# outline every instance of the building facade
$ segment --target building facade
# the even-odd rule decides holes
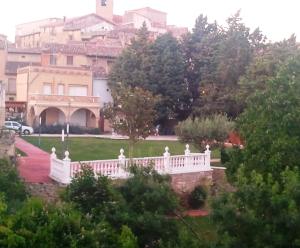
[[[96,127],[100,126],[102,131],[110,131],[109,126],[100,113],[104,104],[112,101],[110,90],[107,83],[107,78],[111,67],[124,48],[129,45],[131,41],[135,36],[138,29],[146,22],[152,39],[165,32],[172,32],[175,37],[187,32],[187,29],[167,25],[167,14],[151,8],[144,8],[128,11],[122,16],[113,15],[113,0],[96,0],[96,9],[94,13],[74,18],[51,18],[18,25],[16,29],[15,45],[3,46],[0,39],[0,62],[0,77],[6,84],[8,110],[22,112],[29,125],[38,125],[41,119],[42,125],[51,125],[68,123],[75,125],[89,127]],[[6,61],[2,65],[1,61]]]
[[[77,68],[32,66],[18,69],[17,84],[17,101],[23,102],[27,102],[27,123],[34,126],[41,120],[41,125],[52,125],[70,123],[70,125],[94,128],[98,127],[100,115],[100,97],[93,97],[92,72],[89,70]]]

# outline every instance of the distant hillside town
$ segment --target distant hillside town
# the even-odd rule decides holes
[[[113,14],[113,0],[97,0],[95,13],[73,18],[50,18],[17,25],[15,39],[15,43],[9,42],[4,35],[0,35],[0,79],[6,86],[6,118],[21,118],[30,125],[35,126],[39,124],[48,125],[69,123],[74,125],[93,128],[100,127],[102,131],[110,131],[107,123],[101,113],[101,107],[106,103],[111,101],[110,90],[107,85],[107,79],[109,71],[116,58],[135,36],[138,29],[145,23],[150,33],[151,39],[155,39],[161,34],[168,32],[172,33],[174,37],[178,38],[187,33],[188,29],[167,24],[167,13],[147,7],[139,9],[126,11],[123,16]]]

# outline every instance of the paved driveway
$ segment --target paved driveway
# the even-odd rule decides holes
[[[17,159],[18,163],[18,170],[21,176],[26,182],[33,183],[48,183],[52,181],[49,177],[50,169],[50,155],[44,151],[27,142],[19,137],[16,137],[15,146],[22,151],[28,155],[25,157],[20,157]]]

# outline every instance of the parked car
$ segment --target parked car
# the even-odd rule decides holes
[[[34,132],[33,128],[29,126],[21,125],[20,123],[13,121],[5,121],[4,126],[8,129],[13,130],[17,132],[22,132],[22,134],[28,135],[33,133]]]

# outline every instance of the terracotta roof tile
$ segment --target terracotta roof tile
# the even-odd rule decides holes
[[[98,41],[91,43],[87,42],[87,43],[82,42],[78,43],[61,44],[53,43],[49,43],[44,45],[43,52],[46,53],[52,53],[73,54],[78,54],[90,56],[97,56],[110,57],[114,58],[118,56],[121,52],[123,48],[122,47],[120,43],[116,41],[115,42],[111,41],[107,40],[109,41]]]
[[[8,53],[17,53],[32,54],[39,54],[41,53],[41,49],[39,48],[18,48],[10,46],[8,48]]]
[[[78,30],[95,25],[99,23],[100,21],[104,21],[109,23],[113,25],[115,25],[116,24],[96,14],[90,14],[88,15],[87,15],[76,18],[71,19],[66,21],[64,26],[64,30]]]

